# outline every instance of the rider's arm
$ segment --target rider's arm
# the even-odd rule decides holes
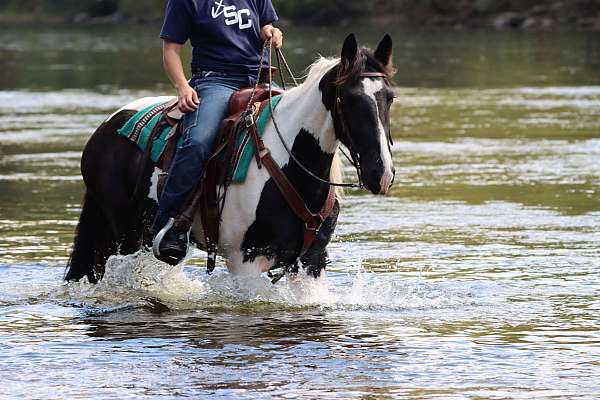
[[[258,0],[256,1],[259,17],[259,21],[261,28],[260,35],[263,42],[268,39],[272,39],[272,43],[275,48],[281,48],[283,44],[283,34],[279,29],[271,25],[279,19],[271,0]]]
[[[272,39],[273,46],[276,48],[281,48],[283,44],[283,34],[281,30],[277,28],[270,24],[267,24],[261,28],[261,37],[263,41],[268,39]]]
[[[163,40],[163,60],[164,68],[169,78],[177,91],[179,100],[179,107],[182,112],[187,113],[192,112],[197,109],[199,102],[198,96],[195,90],[189,85],[185,75],[181,57],[181,53],[182,45],[168,40]]]

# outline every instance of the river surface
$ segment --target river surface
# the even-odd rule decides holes
[[[600,39],[599,34],[563,33],[392,32],[396,45],[396,102],[393,108],[394,154],[398,180],[390,196],[383,198],[352,190],[346,196],[325,282],[316,283],[308,279],[271,285],[266,278],[251,282],[235,280],[221,266],[213,276],[205,276],[201,252],[183,268],[162,266],[146,254],[111,258],[105,280],[96,286],[61,282],[84,192],[79,170],[80,152],[96,126],[119,106],[144,95],[172,93],[162,74],[156,28],[4,28],[0,29],[0,364],[0,399],[112,399],[202,397],[227,398],[600,399]],[[300,71],[319,54],[334,55],[346,32],[290,29],[286,49],[295,70]],[[382,34],[360,27],[358,36],[372,46]]]

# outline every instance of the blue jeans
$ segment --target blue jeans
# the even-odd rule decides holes
[[[191,79],[190,84],[197,92],[201,101],[197,111],[185,115],[183,120],[184,138],[182,145],[178,148],[169,172],[168,178],[159,201],[159,210],[154,225],[159,230],[166,224],[170,217],[175,217],[181,213],[185,202],[199,180],[207,161],[213,150],[215,140],[218,135],[221,122],[227,115],[228,106],[231,95],[237,90],[254,85],[256,77],[244,75],[235,75],[206,71],[196,75]]]

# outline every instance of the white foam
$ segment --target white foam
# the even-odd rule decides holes
[[[154,259],[150,253],[140,252],[129,256],[114,256],[109,259],[104,279],[95,286],[84,282],[68,284],[61,288],[59,296],[90,305],[113,309],[123,305],[147,304],[148,300],[161,303],[171,309],[205,309],[209,308],[230,309],[251,307],[284,309],[295,308],[316,308],[334,310],[397,310],[450,307],[473,302],[465,296],[450,295],[439,289],[432,290],[421,280],[394,279],[391,275],[382,275],[360,272],[360,261],[356,275],[339,274],[343,279],[318,279],[302,274],[290,279],[285,278],[274,286],[266,276],[258,278],[238,278],[222,269],[207,277],[203,271],[193,268],[171,267]]]

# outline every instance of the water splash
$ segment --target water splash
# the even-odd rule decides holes
[[[235,276],[220,268],[212,275],[208,276],[196,268],[184,267],[172,267],[156,260],[151,254],[142,251],[132,255],[111,257],[108,262],[104,279],[95,286],[84,282],[66,284],[59,289],[58,297],[77,302],[83,306],[91,306],[111,310],[122,307],[162,305],[172,310],[205,309],[216,309],[289,310],[313,308],[324,310],[345,310],[360,311],[373,310],[396,311],[453,307],[472,303],[472,299],[463,293],[452,293],[433,283],[428,283],[421,279],[408,279],[392,274],[386,275],[367,273],[362,270],[362,260],[357,261],[357,273],[329,273],[327,277],[315,279],[302,273],[285,278],[274,286],[266,276],[252,278]]]

